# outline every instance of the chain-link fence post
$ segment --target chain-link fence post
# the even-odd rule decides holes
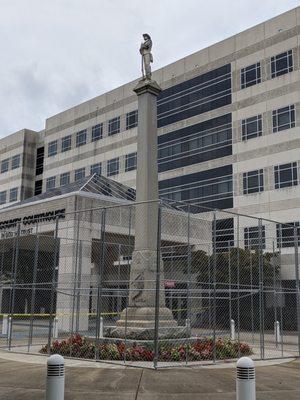
[[[187,232],[187,247],[188,245],[187,252],[187,320],[186,322],[187,336],[191,335],[192,318],[191,305],[191,254],[190,233],[190,205],[189,203],[187,213],[188,211]],[[185,353],[186,357],[186,365],[188,362],[188,353],[189,355],[188,346],[188,342],[186,345],[186,349]]]
[[[216,271],[217,256],[216,249],[216,211],[214,211],[213,218],[213,272],[212,276],[213,280],[213,328],[213,361],[215,364],[216,360],[216,308],[217,304],[216,299],[216,278],[217,280]]]
[[[8,339],[8,347],[11,351],[11,347],[13,331],[14,311],[15,307],[15,298],[17,282],[17,274],[19,258],[20,234],[20,223],[19,221],[17,228],[17,234],[15,244],[13,262],[12,268],[13,284],[11,298],[10,310],[10,314],[9,318],[10,324],[8,332],[9,332]]]
[[[252,340],[252,344],[254,344],[254,336],[255,338],[254,331],[254,297],[253,292],[254,288],[253,281],[253,270],[252,253],[251,240],[250,242],[250,252],[249,256],[250,266],[250,288],[251,296],[250,294],[251,312],[251,324]]]
[[[159,319],[160,297],[160,276],[161,270],[160,272],[161,252],[161,204],[159,201],[158,206],[158,210],[157,233],[157,262],[156,271],[155,294],[155,314],[154,337],[154,368],[157,369],[159,356]],[[164,290],[164,287],[161,289]]]
[[[96,340],[96,344],[100,344],[99,343],[100,333],[100,329],[102,309],[102,305],[103,283],[103,277],[105,261],[105,254],[106,248],[105,250],[106,228],[106,214],[107,210],[105,208],[101,210],[101,228],[100,251],[100,257],[99,270],[97,282],[97,294],[96,317],[96,330],[95,334]],[[98,350],[100,346],[96,345],[95,358],[98,359],[99,357]]]
[[[71,336],[73,336],[74,332],[74,319],[75,321],[75,326],[76,328],[77,314],[75,314],[76,302],[77,285],[78,279],[78,275],[79,253],[79,231],[80,212],[77,212],[77,214],[75,214],[75,220],[77,220],[77,222],[75,238],[73,239],[72,248],[75,246],[75,265],[73,266],[74,270],[71,270],[72,277],[74,281],[73,284],[72,304],[71,327]],[[76,320],[75,318],[76,315]]]
[[[299,264],[298,243],[298,237],[297,226],[295,226],[294,229],[294,243],[295,257],[294,255],[295,261],[295,275],[296,295],[296,304],[297,324],[298,344],[298,355],[300,355],[300,295],[299,274]]]
[[[232,290],[231,271],[231,245],[229,240],[228,242],[228,287],[229,305],[229,322],[231,322],[232,318],[232,296],[231,292]]]
[[[39,240],[38,223],[36,227],[35,243],[34,254],[33,275],[31,289],[31,295],[30,316],[29,334],[28,341],[28,353],[30,350],[30,346],[32,345],[33,331],[33,326],[35,307],[36,288],[37,272],[38,268],[39,248]]]
[[[283,317],[283,306],[284,294],[282,284],[282,276],[281,272],[282,268],[282,260],[281,256],[282,242],[282,225],[281,222],[278,226],[278,241],[277,245],[279,252],[279,277],[280,281],[279,281],[281,293],[280,298],[280,316],[281,336],[281,354],[283,358],[284,348],[283,344],[284,340]]]
[[[262,222],[261,217],[258,222],[258,233],[259,261],[259,304],[260,326],[260,351],[261,359],[265,359],[264,333],[264,283],[263,260],[263,256],[262,233]]]
[[[127,257],[127,262],[129,278],[128,283],[126,294],[125,314],[124,343],[124,364],[126,364],[127,344],[127,333],[128,323],[127,325],[128,319],[128,310],[130,291],[130,264],[129,257]],[[131,240],[132,220],[132,208],[130,205],[129,209],[128,230],[128,244],[129,252],[131,248],[132,250]]]
[[[237,328],[237,332],[238,350],[238,357],[240,358],[241,354],[240,353],[240,331],[241,323],[240,318],[241,320],[240,313],[240,263],[240,218],[238,214],[237,217],[237,261],[236,259],[237,265],[237,325],[236,323]]]
[[[55,222],[54,241],[54,248],[53,267],[51,281],[51,285],[50,306],[49,320],[48,339],[48,343],[47,345],[48,351],[49,356],[51,352],[51,343],[53,327],[54,304],[56,288],[56,270],[58,261],[59,249],[59,240],[58,236],[59,222],[59,217],[57,214]]]

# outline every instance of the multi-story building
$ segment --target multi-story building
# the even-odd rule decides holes
[[[158,158],[160,195],[168,199],[181,200],[200,206],[223,209],[283,222],[292,222],[298,224],[300,207],[300,118],[299,114],[300,90],[300,6],[290,11],[177,61],[154,72],[153,77],[164,89],[158,99]],[[47,119],[43,130],[39,132],[22,130],[0,140],[0,208],[63,185],[94,173],[101,174],[131,187],[135,187],[136,169],[136,144],[138,117],[137,99],[133,89],[137,82],[136,80]],[[244,226],[245,237],[257,238],[258,232],[256,227]],[[233,226],[233,221],[227,221],[227,227]]]

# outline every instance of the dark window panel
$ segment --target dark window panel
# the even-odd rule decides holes
[[[108,125],[108,136],[110,136],[116,134],[120,132],[120,117],[116,117],[114,118],[109,120]]]
[[[135,152],[133,153],[127,154],[125,160],[125,172],[132,171],[130,170],[135,170],[137,167],[137,153]]]
[[[300,225],[298,221],[296,222],[289,222],[285,224],[276,224],[277,242],[277,246],[278,248],[287,247],[294,247],[295,245],[295,227],[297,228],[296,230],[296,234],[298,238],[298,246],[300,246]]]
[[[87,132],[85,128],[84,130],[77,132],[76,137],[76,147],[79,147],[86,144],[87,138]]]
[[[294,163],[290,163],[279,165],[274,167],[275,185],[275,189],[284,188],[298,185],[298,179],[297,162],[292,162]]]
[[[61,143],[61,152],[65,152],[71,149],[72,145],[72,136],[70,135],[63,137]]]
[[[126,114],[126,130],[131,129],[137,126],[138,124],[138,110],[134,110]]]
[[[261,83],[261,66],[259,61],[258,63],[256,63],[241,69],[241,89],[260,83]]]
[[[42,193],[42,188],[43,180],[39,180],[35,181],[35,184],[34,195],[38,195]]]
[[[102,124],[98,124],[92,127],[92,141],[96,141],[102,139],[103,133],[103,124],[101,123]]]
[[[244,244],[246,249],[250,249],[250,250],[254,249],[258,249],[260,248],[265,249],[266,247],[265,226],[261,225],[261,232],[259,232],[260,227],[256,226],[248,227],[244,228]]]
[[[227,65],[201,75],[189,80],[173,86],[165,90],[159,95],[158,102],[158,127],[160,127],[200,114],[231,103],[231,64]]]
[[[115,159],[108,160],[107,165],[107,177],[117,175],[119,172],[119,158],[113,158]]]
[[[242,139],[245,141],[262,135],[262,118],[261,114],[256,116],[245,119],[242,120]]]
[[[276,132],[296,127],[295,126],[295,106],[294,105],[290,105],[286,107],[285,107],[272,111],[273,128],[273,132]]]
[[[36,156],[36,175],[39,175],[43,173],[44,165],[44,147],[41,147],[37,149]]]
[[[220,117],[205,121],[201,123],[189,126],[176,131],[173,131],[158,137],[158,166],[159,172],[165,171],[207,161],[213,159],[226,156],[232,154],[232,137],[231,114],[227,114]]]
[[[289,51],[281,53],[275,56],[271,57],[271,77],[274,78],[285,74],[289,72],[293,71],[293,55],[292,50],[289,50]]]

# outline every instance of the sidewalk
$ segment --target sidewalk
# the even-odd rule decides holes
[[[145,369],[129,368],[79,368],[74,366],[66,368],[66,393],[65,400],[116,400],[120,399],[129,400],[190,400],[194,399],[209,400],[235,400],[235,368],[197,368],[165,369],[157,371]],[[43,400],[46,369],[45,365],[22,363],[10,360],[0,359],[0,400]],[[295,400],[300,398],[300,359],[292,362],[272,366],[256,367],[257,378],[257,400]]]

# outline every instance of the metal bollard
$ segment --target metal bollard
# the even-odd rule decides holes
[[[3,315],[2,326],[2,335],[8,335],[8,315],[6,314]]]
[[[274,324],[274,330],[275,336],[276,348],[281,341],[281,338],[280,325],[279,321],[275,321]]]
[[[232,318],[230,321],[230,339],[234,341],[235,339],[235,322]]]
[[[56,316],[53,321],[53,338],[56,339],[58,338],[58,319]]]
[[[252,359],[248,357],[241,357],[237,362],[236,390],[236,400],[256,400],[256,391],[255,376],[255,372],[254,363]]]
[[[100,317],[100,338],[103,338],[103,317]]]
[[[8,319],[7,335],[8,340],[10,340],[12,332],[12,319],[10,316]]]
[[[57,354],[50,356],[47,360],[47,370],[46,393],[46,400],[64,400],[65,378],[65,365],[64,358]]]

